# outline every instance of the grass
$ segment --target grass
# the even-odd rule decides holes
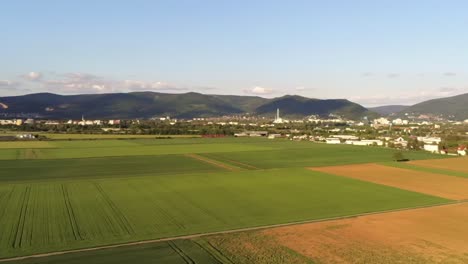
[[[360,163],[380,162],[391,161],[393,156],[394,150],[390,149],[375,147],[364,147],[344,145],[331,145],[310,143],[304,145],[308,147],[276,149],[265,151],[233,152],[204,153],[203,155],[210,158],[226,162],[241,163],[264,169],[273,168],[301,167],[324,166],[342,165]],[[408,152],[404,155],[411,159],[424,159],[435,158],[434,154],[420,151]]]
[[[168,237],[298,221],[319,219],[385,210],[443,203],[448,200],[439,198],[346,178],[314,172],[304,169],[276,169],[259,171],[257,170],[225,173],[184,174],[160,177],[154,176],[81,180],[63,180],[14,184],[1,184],[0,189],[0,257],[4,257],[133,241]]]
[[[153,139],[162,137],[181,138],[197,138],[201,136],[197,135],[128,135],[122,134],[124,135],[112,134],[59,134],[48,133],[44,134],[40,134],[50,139],[55,139],[59,140],[68,139]]]
[[[87,142],[78,147],[70,148],[63,147],[61,148],[46,148],[4,149],[0,149],[0,158],[7,159],[60,159],[81,158],[104,157],[129,156],[142,156],[157,155],[178,154],[219,152],[230,151],[235,151],[239,152],[261,150],[268,150],[271,148],[245,144],[231,144],[227,143],[217,144],[198,144],[148,145],[142,146],[138,145],[132,146],[133,145],[122,146],[120,145],[104,147],[100,146],[101,143],[96,144],[96,147],[93,147],[93,142]],[[33,156],[31,153],[35,153]]]
[[[207,172],[218,172],[223,170],[219,167],[181,155],[163,155],[159,156],[133,156],[78,159],[42,160],[35,159],[19,160],[0,160],[0,167],[2,171],[0,175],[0,182],[9,182],[60,179],[93,179],[108,178],[131,177],[146,175],[156,176],[169,175],[175,175],[183,173]]]
[[[34,148],[50,148],[55,147],[50,143],[52,142],[44,141],[3,141],[5,142],[0,142],[0,149],[15,149]]]

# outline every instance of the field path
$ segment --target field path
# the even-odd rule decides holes
[[[12,261],[18,261],[28,259],[55,256],[66,254],[85,252],[131,246],[162,242],[168,242],[183,239],[191,239],[209,236],[242,232],[251,231],[263,230],[272,228],[292,226],[296,225],[312,223],[318,223],[336,220],[340,220],[366,216],[413,210],[422,210],[429,208],[448,206],[456,204],[461,204],[468,203],[468,200],[461,200],[447,203],[431,205],[396,209],[374,212],[357,214],[338,217],[292,222],[287,223],[253,227],[228,230],[215,232],[203,233],[181,236],[163,238],[159,239],[140,241],[118,244],[88,248],[69,250],[60,251],[17,257],[0,259],[0,263]]]
[[[224,163],[211,159],[195,154],[186,154],[185,156],[204,162],[217,167],[225,169],[231,171],[239,171],[240,169],[241,168],[234,167]]]

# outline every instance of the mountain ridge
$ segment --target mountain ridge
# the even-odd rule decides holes
[[[210,117],[251,113],[257,115],[275,115],[277,107],[281,109],[282,115],[287,116],[298,116],[338,114],[346,118],[359,118],[373,113],[360,105],[344,99],[323,99],[308,98],[296,95],[287,95],[271,99],[258,96],[224,95],[215,95],[192,92],[176,94],[153,92],[132,92],[126,93],[90,94],[72,95],[62,95],[50,93],[39,93],[17,96],[0,97],[0,104],[7,106],[0,108],[0,114],[33,113],[40,117],[47,118],[79,118],[83,115],[90,118],[108,119],[113,118],[147,118],[167,115],[177,118]]]

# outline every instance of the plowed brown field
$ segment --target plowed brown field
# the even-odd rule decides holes
[[[372,215],[346,219],[276,228],[259,232],[258,235],[269,237],[280,245],[289,248],[302,255],[311,258],[317,263],[468,263],[468,210],[468,203],[459,204]]]
[[[408,190],[456,200],[461,200],[468,199],[468,179],[459,177],[445,175],[398,168],[375,164],[359,164],[355,165],[336,166],[324,167],[319,167],[309,168],[312,170],[358,179]]]
[[[462,157],[460,158],[443,159],[429,160],[425,160],[411,161],[408,163],[412,164],[426,167],[433,168],[448,170],[463,172],[468,173],[468,157]]]

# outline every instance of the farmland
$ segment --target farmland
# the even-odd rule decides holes
[[[44,258],[22,260],[17,263],[76,263],[84,261],[92,263],[109,263],[113,260],[138,257],[142,263],[156,259],[168,263],[186,263],[187,259],[192,259],[192,263],[242,263],[242,256],[234,258],[221,249],[235,238],[237,234],[216,235],[212,237],[184,240],[171,240],[183,236],[208,234],[236,230],[320,220],[393,210],[452,203],[455,197],[393,187],[308,169],[317,166],[336,166],[374,162],[391,164],[393,150],[375,147],[334,146],[304,142],[258,139],[226,139],[179,138],[175,139],[162,139],[46,141],[44,146],[35,142],[14,142],[0,147],[0,258],[6,258],[58,251],[80,249],[150,240],[170,238],[169,241],[52,256]],[[297,263],[310,263],[310,259],[286,248],[271,246],[275,248],[264,253],[283,252],[277,259],[289,257]],[[408,152],[404,155],[414,160],[433,159],[439,156],[420,152]]]

